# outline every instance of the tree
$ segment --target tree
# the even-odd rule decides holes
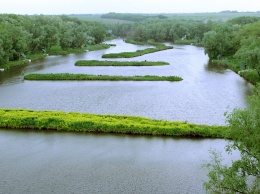
[[[229,135],[232,139],[231,143],[225,148],[229,153],[233,150],[239,150],[241,156],[239,160],[233,162],[231,166],[226,166],[221,164],[221,158],[218,154],[213,152],[213,158],[210,164],[205,165],[209,168],[210,172],[208,173],[209,181],[203,184],[208,192],[211,193],[250,193],[254,194],[256,193],[260,193],[260,84],[256,86],[254,95],[250,96],[248,100],[250,106],[248,108],[242,109],[237,108],[227,115],[227,120],[229,124],[230,131]]]
[[[206,32],[204,35],[203,41],[205,50],[205,53],[208,54],[209,58],[212,59],[216,59],[219,54],[220,54],[223,56],[227,56],[232,55],[235,53],[234,42],[234,28],[224,24],[225,25],[221,25],[217,26],[215,30],[213,31]]]
[[[250,38],[241,41],[241,46],[234,56],[245,61],[247,65],[248,66],[252,69],[255,69],[258,73],[259,77],[260,75],[260,37],[248,37]]]

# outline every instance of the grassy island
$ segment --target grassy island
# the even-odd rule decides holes
[[[99,115],[84,113],[77,113],[75,112],[67,113],[59,111],[36,111],[28,110],[0,109],[0,128],[21,129],[48,130],[66,131],[85,132],[110,133],[132,134],[147,135],[161,135],[168,136],[191,137],[199,137],[222,138],[226,136],[228,129],[224,126],[213,126],[192,124],[184,122],[175,122],[160,120],[153,120],[142,117],[109,115]]]
[[[25,76],[24,77],[25,80],[84,80],[89,81],[93,80],[114,81],[172,81],[181,81],[182,79],[181,77],[175,76],[156,76],[152,75],[138,76],[126,76],[100,75],[80,74],[73,74],[65,73],[62,73],[58,74],[29,74]]]
[[[149,48],[142,50],[138,50],[134,52],[128,52],[114,53],[106,54],[102,55],[102,58],[131,58],[144,55],[147,54],[152,53],[169,49],[171,49],[174,47],[172,46],[167,46],[163,44],[154,42],[155,41],[147,41],[147,43],[137,42],[133,40],[129,39],[127,39],[126,42],[136,44],[142,45],[147,44],[155,46],[155,48]]]
[[[90,60],[80,60],[75,63],[76,66],[156,66],[169,65],[169,63],[167,62],[162,62],[160,61],[156,62],[140,61],[142,62],[132,61],[108,61]]]

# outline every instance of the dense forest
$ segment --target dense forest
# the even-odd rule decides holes
[[[214,62],[227,66],[236,72],[245,69],[253,69],[255,72],[246,73],[242,72],[242,75],[251,82],[255,83],[259,81],[260,73],[260,17],[248,16],[243,16],[231,19],[224,22],[216,20],[195,19],[179,18],[154,15],[126,14],[109,13],[101,16],[101,18],[110,18],[119,20],[129,21],[120,23],[107,23],[63,15],[59,16],[51,16],[37,15],[29,16],[9,14],[0,14],[0,67],[11,61],[16,61],[29,54],[41,53],[47,51],[61,50],[83,48],[89,45],[97,44],[102,42],[109,37],[130,37],[136,41],[146,42],[149,40],[160,42],[171,42],[177,44],[191,44],[199,46],[204,46],[205,52],[212,61],[218,60]]]
[[[106,31],[102,24],[92,21],[80,20],[76,18],[72,18],[65,16],[46,16],[42,15],[36,16],[27,16],[8,14],[2,14],[0,17],[0,66],[2,66],[10,61],[15,61],[28,54],[32,54],[44,52],[53,49],[58,49],[79,48],[86,46],[86,44],[96,44],[101,42],[105,39]]]

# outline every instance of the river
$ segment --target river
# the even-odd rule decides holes
[[[102,54],[114,52],[131,51],[145,48],[145,46],[138,46],[126,43],[121,39],[116,39],[108,42],[118,45],[105,50],[59,56],[50,56],[44,59],[17,68],[13,71],[0,72],[0,108],[22,108],[40,110],[56,110],[85,112],[101,114],[115,114],[143,116],[155,119],[178,120],[202,124],[219,125],[225,125],[224,112],[230,111],[235,107],[247,107],[245,97],[251,93],[251,85],[236,74],[229,70],[208,64],[208,58],[201,47],[174,45],[174,49],[149,54],[131,59],[115,59],[127,61],[167,61],[171,65],[156,67],[74,67],[76,60],[91,59],[101,60]],[[238,156],[237,152],[234,156],[227,156],[224,150],[227,141],[216,139],[182,139],[155,137],[141,137],[118,135],[107,135],[42,132],[0,130],[0,193],[205,193],[202,185],[208,171],[200,167],[210,157],[208,149],[216,149],[223,154],[227,163]],[[179,82],[89,81],[23,81],[23,75],[30,73],[68,73],[79,73],[117,75],[174,75],[182,77],[183,81]]]

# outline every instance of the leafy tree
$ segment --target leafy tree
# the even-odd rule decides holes
[[[214,31],[205,32],[203,40],[205,51],[205,53],[208,54],[209,58],[212,59],[216,59],[219,54],[223,56],[229,56],[234,54],[235,53],[234,42],[234,30],[233,28],[226,25],[220,25],[219,27],[218,25]]]
[[[236,41],[240,42],[243,41],[243,40],[253,36],[256,37],[260,37],[260,22],[256,22],[254,23],[253,23],[245,25],[237,32],[235,37]]]
[[[94,37],[95,39],[95,43],[98,44],[102,42],[102,40],[103,42],[106,35],[106,31],[104,27],[99,24],[95,24],[92,28],[90,32],[90,36]]]
[[[229,124],[230,132],[229,136],[233,139],[226,148],[229,153],[233,150],[239,150],[241,156],[239,160],[233,162],[231,166],[222,165],[222,160],[219,154],[213,152],[213,159],[210,164],[206,164],[210,171],[208,174],[209,180],[208,182],[204,183],[204,185],[208,193],[251,193],[253,194],[260,193],[260,125],[260,84],[256,86],[254,95],[250,96],[248,100],[249,104],[249,108],[241,109],[237,108],[227,115],[227,120]]]
[[[220,51],[218,45],[218,41],[217,32],[215,31],[209,31],[204,34],[203,42],[204,46],[204,50],[205,54],[208,54],[208,57],[211,59],[216,59],[216,58],[220,53]]]
[[[250,67],[252,69],[256,69],[257,72],[260,77],[260,37],[252,37],[254,36],[250,37],[241,41],[241,47],[236,53],[234,56],[238,58],[243,59],[246,63],[246,65]]]

